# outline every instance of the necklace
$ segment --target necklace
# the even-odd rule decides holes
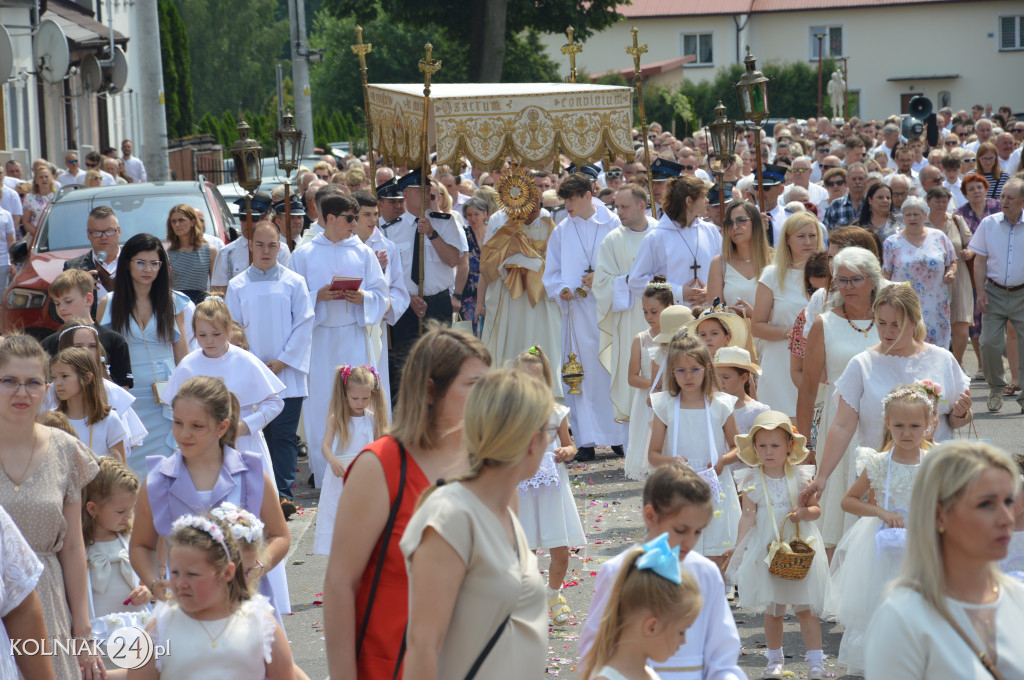
[[[212,649],[217,647],[217,641],[224,633],[233,621],[233,614],[228,617],[227,621],[224,625],[219,633],[215,636],[211,636],[209,632],[201,620],[196,619],[206,635],[210,640]]]
[[[703,268],[699,264],[694,250],[687,241],[684,235],[684,231],[685,227],[680,226],[678,233],[684,245],[692,256],[693,264],[689,267],[687,267],[693,271],[693,280],[699,280],[699,270]],[[700,244],[700,232],[698,228],[697,233],[697,250],[699,250]]]
[[[16,483],[14,478],[7,472],[6,468],[0,460],[0,469],[14,484],[12,489],[16,492],[20,492],[20,486],[26,479],[28,470],[32,463],[34,456],[36,445],[36,431],[33,425],[33,438],[29,458],[19,478],[21,480]]]
[[[597,231],[593,229],[593,237],[591,241],[591,248],[587,250],[580,235],[576,219],[572,219],[572,223],[583,253],[587,260],[587,267],[584,271],[585,275],[593,272],[593,259],[594,251],[597,246]],[[576,294],[581,298],[585,298],[589,295],[586,287],[582,285],[576,288]],[[586,223],[588,220],[584,220]]]
[[[863,329],[854,324],[852,320],[847,316],[846,319],[850,327],[867,337],[870,332],[874,326],[874,319],[872,319],[867,328]]]

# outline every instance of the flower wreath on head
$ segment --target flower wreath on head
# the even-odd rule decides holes
[[[647,284],[646,289],[651,290],[672,290],[670,282],[651,282]]]
[[[264,523],[252,513],[244,509],[239,508],[230,502],[225,502],[210,511],[210,514],[226,522],[235,538],[247,544],[256,543],[263,539]],[[241,520],[248,522],[248,526],[240,521]]]
[[[172,535],[185,528],[194,528],[206,533],[212,538],[219,543],[229,561],[232,559],[231,554],[226,544],[223,532],[218,525],[207,518],[199,515],[186,515],[177,519],[172,523],[171,530]]]
[[[936,411],[936,407],[932,397],[932,393],[928,392],[926,388],[918,382],[911,385],[895,389],[888,393],[882,400],[883,412],[892,400],[905,397],[910,397],[921,401],[927,405],[930,413],[934,415]],[[940,392],[942,388],[938,388]]]

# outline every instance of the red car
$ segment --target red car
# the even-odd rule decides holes
[[[22,330],[41,340],[60,326],[49,314],[48,287],[60,273],[66,261],[87,252],[90,247],[86,234],[87,216],[93,208],[106,204],[115,210],[121,230],[121,243],[138,233],[149,233],[163,240],[166,236],[166,221],[171,207],[178,204],[188,204],[204,215],[207,234],[226,242],[229,229],[237,229],[237,224],[215,185],[204,181],[180,181],[176,182],[129,184],[95,188],[63,189],[43,213],[36,236],[28,243],[18,243],[12,250],[12,261],[18,264],[24,263],[14,276],[3,297],[1,326],[5,334]]]

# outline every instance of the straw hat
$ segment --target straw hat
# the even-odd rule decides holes
[[[660,325],[661,331],[657,336],[653,338],[654,343],[665,344],[671,341],[676,334],[690,323],[694,318],[690,308],[682,305],[671,305],[663,310],[660,317]]]
[[[750,466],[755,467],[760,464],[754,448],[754,437],[759,430],[772,430],[780,428],[789,433],[793,439],[793,445],[787,456],[787,462],[794,466],[800,464],[809,454],[806,445],[806,437],[798,433],[792,425],[788,416],[778,411],[766,411],[757,416],[748,434],[735,436],[735,443],[738,449],[738,455],[741,460]]]
[[[697,330],[700,324],[707,320],[718,319],[725,325],[731,338],[728,346],[750,348],[750,335],[748,326],[742,317],[730,311],[716,298],[711,307],[710,307],[687,325],[687,333],[693,337],[698,337]]]
[[[728,346],[719,349],[716,353],[712,364],[717,368],[722,367],[731,367],[743,369],[757,375],[761,375],[761,368],[751,360],[749,352],[741,347]]]

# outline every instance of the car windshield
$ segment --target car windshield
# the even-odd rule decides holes
[[[86,232],[87,216],[92,209],[101,205],[108,205],[115,211],[121,230],[121,244],[138,233],[148,233],[162,240],[166,239],[166,220],[172,206],[185,203],[204,215],[207,234],[215,235],[215,223],[201,194],[189,194],[161,194],[112,196],[108,194],[90,201],[82,200],[55,201],[48,211],[47,218],[42,224],[37,242],[37,252],[86,248],[90,247]]]

